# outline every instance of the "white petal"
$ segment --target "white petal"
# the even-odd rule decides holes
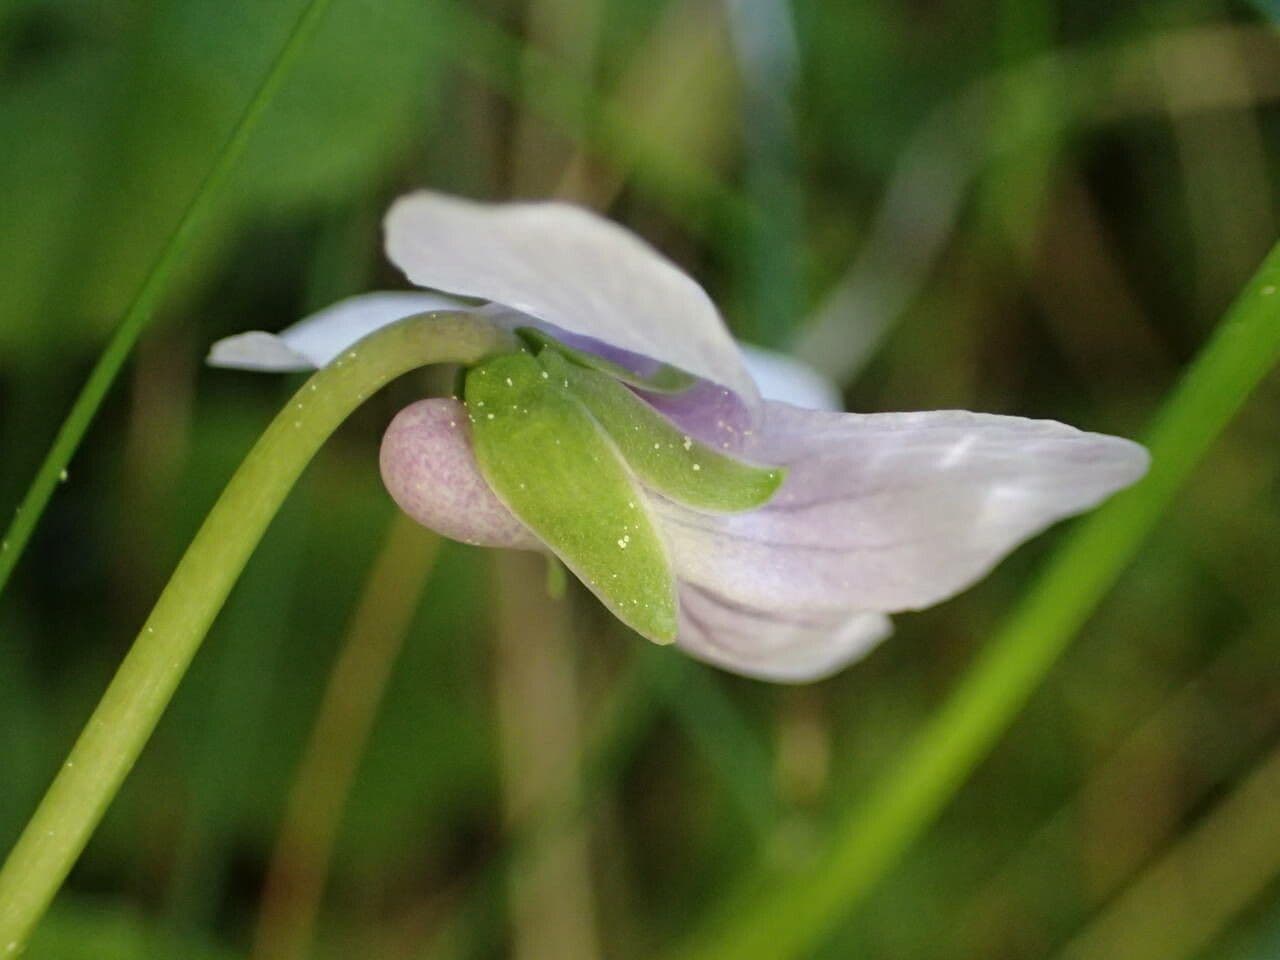
[[[753,406],[759,396],[737,349],[713,304],[698,284],[632,233],[579,207],[551,202],[491,205],[420,191],[397,200],[385,219],[387,255],[415,284],[501,304],[560,327],[679,367],[732,389]]]
[[[219,340],[211,346],[206,362],[216,367],[246,369],[267,372],[285,372],[313,369],[317,366],[305,356],[293,349],[283,337],[262,331],[250,331]]]
[[[838,411],[844,409],[840,392],[833,382],[806,363],[790,355],[744,343],[739,343],[747,368],[764,399],[782,402],[806,409]]]
[[[853,611],[784,614],[734,603],[707,591],[686,584],[680,591],[681,621],[677,644],[693,656],[729,670],[759,679],[782,682],[807,682],[827,677],[867,653],[892,632],[891,622],[884,614]]]
[[[364,294],[340,301],[296,323],[277,334],[253,331],[223,339],[213,344],[206,362],[214,366],[273,372],[321,368],[347,348],[375,330],[409,316],[429,311],[456,310],[478,312],[478,308],[442,294],[418,291],[395,291]]]
[[[681,580],[703,587],[732,602],[783,612],[850,609],[889,612],[927,607],[950,597],[986,574],[1008,551],[1054,522],[1090,508],[1143,475],[1149,458],[1142,447],[1124,439],[1085,433],[1055,422],[957,412],[862,415],[814,412],[766,402],[760,426],[742,452],[753,461],[788,466],[788,478],[773,502],[751,513],[711,516],[655,497],[655,510]]]

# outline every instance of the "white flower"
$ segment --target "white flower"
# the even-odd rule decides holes
[[[837,395],[820,376],[792,359],[736,346],[714,306],[696,283],[638,238],[590,212],[560,203],[487,205],[420,191],[396,202],[385,220],[387,254],[412,282],[435,292],[375,293],[343,301],[275,335],[253,331],[215,344],[209,359],[215,365],[274,371],[318,367],[379,326],[428,310],[469,310],[513,327],[536,323],[582,348],[640,370],[656,361],[678,367],[702,380],[684,393],[641,396],[698,441],[750,461],[787,468],[786,482],[770,502],[746,513],[716,513],[685,506],[655,490],[642,493],[675,576],[679,615],[676,643],[694,655],[743,674],[795,682],[826,676],[867,651],[890,632],[888,614],[934,606],[980,579],[1011,549],[1056,521],[1090,508],[1143,475],[1149,459],[1139,444],[1050,422],[955,411],[859,415],[812,408],[832,405]],[[432,399],[410,406],[391,423],[382,448],[383,476],[393,497],[411,516],[449,536],[472,543],[538,549],[542,543],[491,489],[477,467],[469,439],[467,412],[457,399]]]

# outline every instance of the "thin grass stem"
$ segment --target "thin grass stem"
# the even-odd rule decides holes
[[[73,404],[0,543],[0,592],[2,592],[52,495],[102,403],[138,339],[152,319],[173,274],[201,229],[261,118],[321,20],[331,0],[308,0],[276,57],[227,138],[209,170],[159,254]]]

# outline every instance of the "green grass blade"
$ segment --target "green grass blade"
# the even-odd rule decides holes
[[[209,215],[220,192],[225,185],[259,121],[322,18],[331,0],[308,0],[277,55],[229,135],[211,167],[172,232],[72,406],[0,544],[0,592],[4,588],[35,527],[92,420],[139,337],[152,318],[173,273]]]
[[[1275,246],[1165,404],[1148,439],[1154,463],[1148,477],[1079,524],[1017,607],[903,757],[838,824],[822,858],[800,874],[765,886],[762,896],[737,900],[707,930],[676,955],[682,958],[734,957],[738,960],[780,960],[804,955],[847,916],[925,830],[996,741],[1141,546],[1200,460],[1261,380],[1280,359],[1280,247]]]

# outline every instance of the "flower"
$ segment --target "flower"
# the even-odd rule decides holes
[[[738,463],[749,479],[773,467],[771,486],[747,508],[710,509],[666,488],[662,472],[682,454],[663,450],[652,480],[611,432],[628,470],[639,475],[639,498],[607,509],[635,510],[637,538],[617,537],[615,568],[626,572],[652,529],[673,599],[671,633],[687,653],[743,674],[785,682],[824,677],[865,653],[890,632],[889,614],[933,606],[981,579],[1007,552],[1056,521],[1089,509],[1144,475],[1149,457],[1140,445],[1053,422],[957,411],[871,414],[838,413],[830,385],[798,361],[736,345],[709,297],[690,277],[624,228],[574,206],[553,202],[488,205],[421,191],[396,201],[385,220],[387,255],[414,284],[437,291],[373,293],[343,301],[279,333],[250,332],[215,343],[209,360],[216,365],[263,370],[306,369],[323,365],[361,337],[404,316],[435,310],[468,310],[513,328],[536,327],[550,344],[542,367],[527,357],[510,369],[528,372],[527,394],[508,376],[494,374],[520,396],[533,397],[548,369],[576,371],[607,392],[624,379],[637,424],[678,431],[695,457],[722,454],[730,475]],[[612,609],[627,620],[626,600],[600,583],[599,567],[581,562],[535,518],[548,495],[560,518],[597,508],[568,490],[575,478],[562,474],[532,507],[520,500],[524,474],[505,471],[502,444],[518,446],[533,435],[513,421],[499,442],[492,439],[491,412],[475,420],[484,396],[481,380],[468,375],[466,401],[447,397],[419,401],[396,415],[384,438],[380,464],[388,492],[411,517],[449,537],[478,545],[556,551]],[[689,376],[679,389],[654,390],[651,378],[673,367]],[[528,414],[518,398],[509,409]]]

